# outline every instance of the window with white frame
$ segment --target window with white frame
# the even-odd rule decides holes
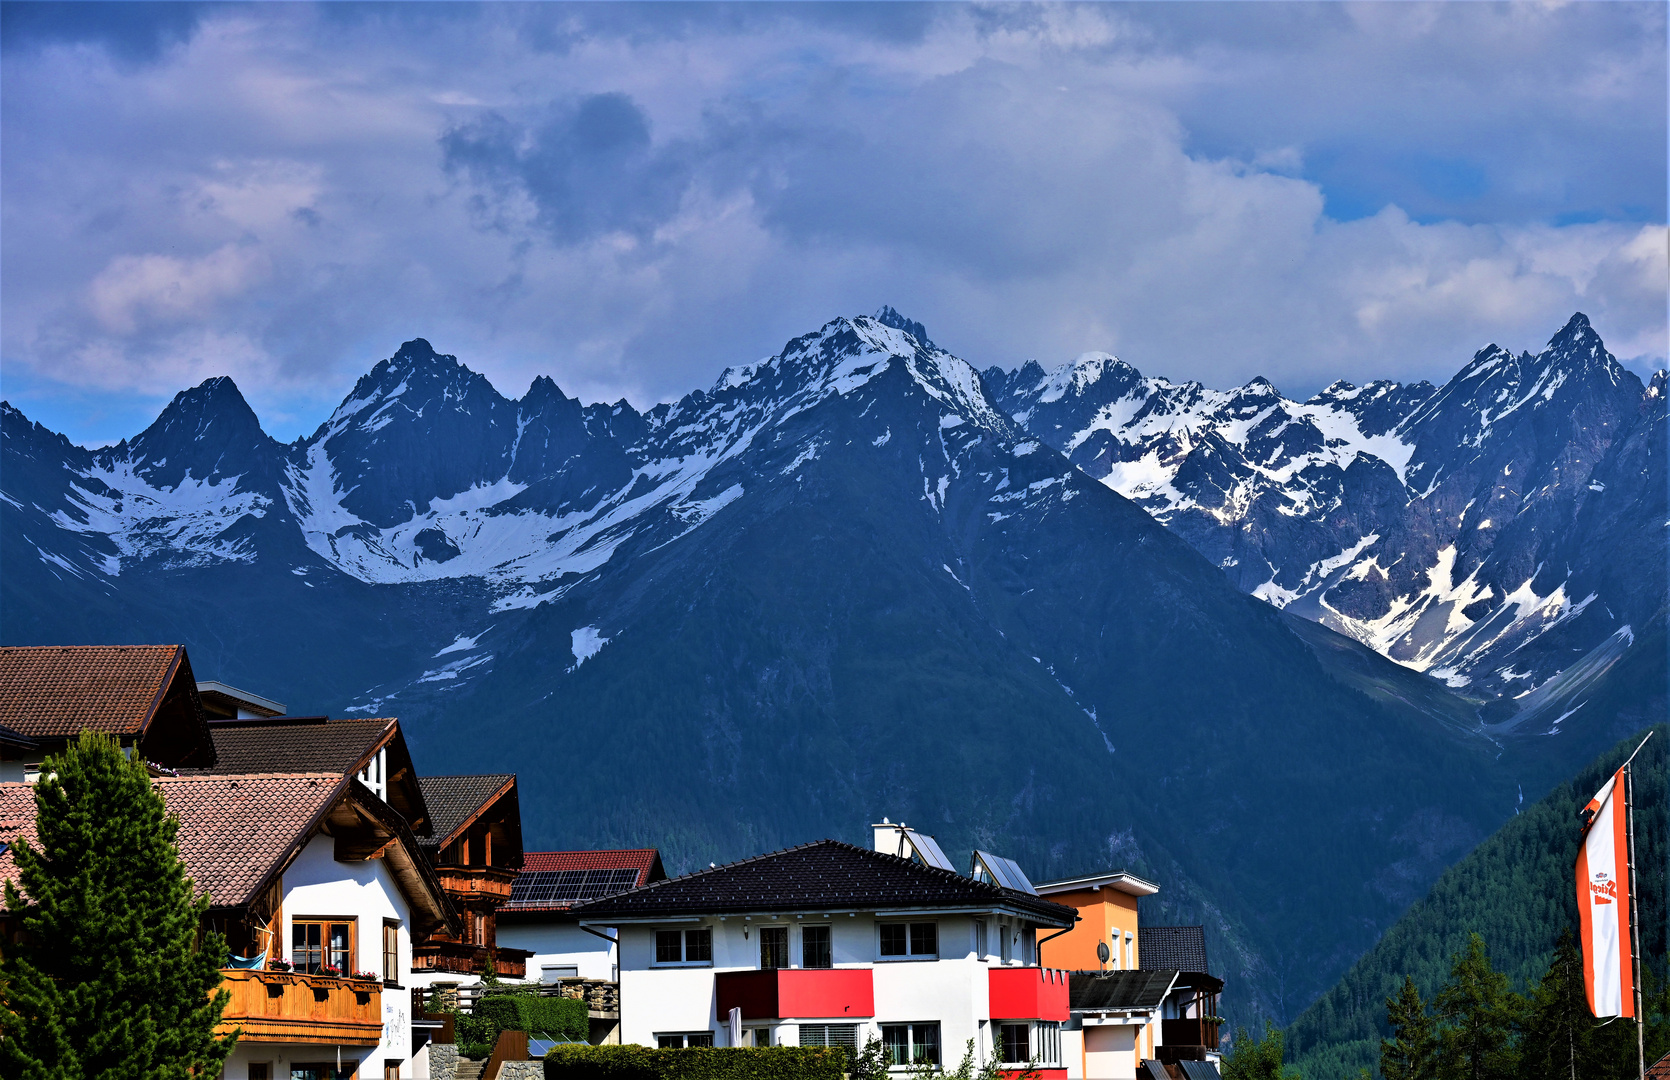
[[[759,927],[760,968],[764,970],[780,969],[789,967],[788,946],[788,927]]]
[[[1019,1065],[1034,1064],[1041,1067],[1061,1067],[1060,1032],[1061,1025],[1058,1021],[1007,1022],[999,1025],[998,1042],[1002,1063],[1006,1065]]]
[[[937,1066],[941,1064],[940,1040],[940,1026],[937,1022],[919,1023],[885,1024],[881,1025],[883,1046],[890,1065],[908,1067],[926,1064]]]
[[[937,923],[929,922],[908,923],[878,923],[879,953],[883,959],[935,958],[938,954],[937,943]]]
[[[656,1033],[657,1048],[666,1049],[677,1049],[691,1047],[711,1047],[714,1043],[712,1031],[702,1031],[698,1032],[668,1033]]]
[[[799,1045],[803,1047],[842,1047],[854,1053],[858,1050],[857,1024],[804,1024],[799,1026]]]
[[[678,930],[656,930],[655,965],[692,964],[712,964],[712,931],[710,926]]]
[[[976,958],[982,960],[986,959],[988,952],[988,937],[986,919],[974,919],[974,947]]]

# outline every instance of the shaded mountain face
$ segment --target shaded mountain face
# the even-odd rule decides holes
[[[1663,377],[1646,387],[1608,353],[1586,317],[1578,313],[1534,356],[1485,347],[1446,386],[1336,383],[1305,402],[1287,400],[1262,378],[1230,392],[1148,377],[1107,354],[1088,354],[1050,373],[1031,363],[1012,373],[992,368],[984,376],[1004,411],[1100,481],[1132,499],[1185,539],[1246,591],[1350,636],[1404,665],[1435,675],[1483,703],[1490,723],[1558,722],[1517,705],[1582,660],[1601,663],[1645,628],[1664,621],[1666,487]]]
[[[1239,996],[1230,1014],[1289,1016],[1322,989],[1446,866],[1513,811],[1517,785],[1542,775],[1472,731],[1469,706],[1439,684],[1241,591],[1178,532],[1080,468],[999,406],[974,368],[928,342],[922,327],[887,309],[876,318],[836,319],[763,361],[725,371],[712,387],[639,414],[627,404],[581,406],[541,379],[518,401],[419,340],[375,367],[314,435],[284,447],[258,433],[229,383],[182,394],[143,437],[93,454],[5,410],[0,631],[9,642],[185,640],[201,672],[312,709],[403,717],[420,764],[433,771],[518,770],[529,834],[552,846],[654,844],[681,869],[827,835],[857,839],[884,814],[934,831],[949,850],[1001,849],[1042,879],[1126,865],[1166,883],[1148,917],[1206,923]],[[1362,402],[1339,391],[1358,442],[1392,438],[1382,393]],[[1365,467],[1329,443],[1346,428],[1317,407],[1318,450],[1343,473]],[[1257,385],[1225,403],[1253,427],[1280,396]],[[1199,443],[1238,447],[1230,433],[1209,432]]]

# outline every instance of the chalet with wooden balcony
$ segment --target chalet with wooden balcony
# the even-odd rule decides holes
[[[460,918],[457,933],[438,933],[420,943],[413,963],[420,982],[455,981],[461,976],[479,976],[491,966],[497,977],[520,980],[526,977],[529,951],[499,944],[497,938],[496,911],[509,900],[524,863],[518,793],[515,774],[422,777],[420,783],[433,820],[423,847]]]
[[[457,931],[456,920],[438,879],[401,814],[352,775],[334,773],[218,774],[158,778],[156,788],[180,823],[177,840],[182,860],[199,891],[210,897],[209,925],[225,934],[232,949],[222,983],[231,996],[221,1027],[243,1032],[223,1075],[232,1080],[336,1076],[337,1061],[354,1075],[413,1075],[409,982],[413,940]],[[34,786],[0,783],[0,816],[9,842],[33,837]],[[9,849],[0,856],[0,879],[17,880]]]
[[[216,762],[214,745],[186,651],[180,644],[155,646],[68,646],[0,647],[0,725],[13,734],[0,759],[11,763],[0,774],[0,780],[33,780],[45,756],[60,751],[83,730],[105,732],[116,738],[121,746],[166,769],[211,766]]]

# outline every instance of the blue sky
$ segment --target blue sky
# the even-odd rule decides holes
[[[1577,309],[1588,313],[1612,350],[1641,373],[1663,364],[1666,351],[1666,30],[1663,4],[889,4],[193,5],[5,4],[0,63],[0,393],[34,418],[89,444],[137,433],[178,389],[229,373],[277,437],[309,433],[366,368],[422,335],[518,397],[539,373],[586,400],[628,398],[640,406],[680,395],[834,317],[894,305],[974,364],[1060,363],[1088,349],[1109,349],[1146,372],[1227,387],[1262,373],[1291,395],[1343,378],[1444,379],[1486,342],[1536,349]]]

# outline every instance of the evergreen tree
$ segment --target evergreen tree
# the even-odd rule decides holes
[[[1531,993],[1521,1049],[1521,1067],[1528,1080],[1574,1080],[1596,1074],[1592,1057],[1592,1018],[1589,1011],[1584,989],[1581,959],[1569,927],[1562,932],[1549,967]]]
[[[1471,934],[1466,949],[1454,956],[1450,978],[1436,999],[1438,1016],[1445,1022],[1441,1038],[1441,1061],[1439,1075],[1443,1080],[1514,1080],[1519,1074],[1514,1034],[1523,1009],[1523,999],[1510,989],[1508,977],[1492,968],[1483,938],[1477,932]]]
[[[1222,1074],[1225,1080],[1300,1080],[1299,1072],[1283,1070],[1284,1036],[1282,1031],[1267,1020],[1263,1039],[1255,1039],[1244,1029],[1237,1029],[1232,1050],[1229,1056],[1222,1061]]]
[[[1412,978],[1406,975],[1403,987],[1398,997],[1387,999],[1387,1015],[1394,1037],[1381,1041],[1380,1070],[1385,1080],[1434,1080],[1437,1075],[1437,1039],[1432,1018]]]
[[[218,1075],[237,1035],[213,1035],[229,995],[216,991],[227,946],[218,932],[198,936],[209,898],[196,898],[174,842],[179,822],[169,815],[140,758],[128,759],[110,737],[86,732],[60,756],[49,758],[35,792],[38,846],[20,842],[13,847],[23,892],[6,883],[6,908],[21,915],[23,938],[0,954],[0,981],[6,992],[0,1019],[0,1074],[18,1080],[171,1080]]]

